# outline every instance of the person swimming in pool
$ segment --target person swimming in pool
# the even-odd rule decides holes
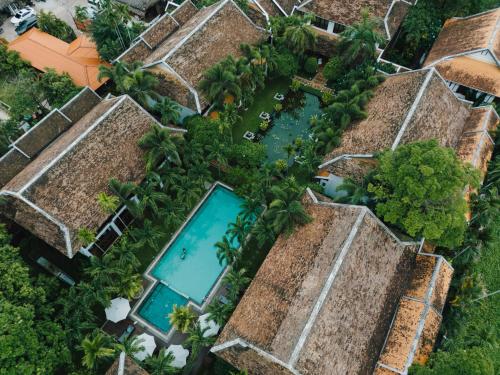
[[[186,256],[187,252],[186,248],[183,248],[181,254],[181,256],[180,256],[182,260],[184,260]]]

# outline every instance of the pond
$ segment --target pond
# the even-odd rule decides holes
[[[320,99],[316,96],[300,90],[296,92],[289,92],[282,103],[283,109],[278,113],[273,114],[270,128],[265,133],[262,137],[261,143],[267,146],[267,158],[270,163],[280,159],[286,160],[288,156],[284,148],[299,137],[306,141],[311,133],[309,121],[312,115],[316,115],[320,116],[322,112],[320,106]]]

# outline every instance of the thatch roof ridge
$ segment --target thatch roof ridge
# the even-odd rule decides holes
[[[280,235],[212,350],[235,365],[257,374],[299,373],[304,374],[326,374],[352,366],[361,370],[374,366],[395,306],[406,281],[393,282],[393,278],[406,277],[409,265],[420,244],[413,242],[402,242],[365,207],[327,202],[318,199],[309,189],[304,199],[306,210],[315,218],[312,223],[297,229],[289,238]],[[250,347],[262,358],[274,365],[244,363],[249,358],[239,352],[238,347]],[[345,321],[333,323],[332,319],[341,315]],[[325,342],[326,338],[331,343],[327,353]],[[350,277],[355,269],[357,276],[355,280]],[[368,295],[372,296],[370,304],[365,301]],[[380,259],[372,251],[379,249]],[[375,262],[368,254],[377,257]],[[347,336],[352,343],[345,342]],[[374,267],[377,271],[365,269]],[[364,328],[358,331],[360,323]],[[314,360],[319,356],[321,361]]]

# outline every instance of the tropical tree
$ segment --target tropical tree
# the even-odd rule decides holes
[[[153,109],[160,115],[161,121],[163,125],[176,124],[179,122],[180,116],[180,108],[178,104],[174,101],[168,97],[163,97],[157,101]]]
[[[297,54],[303,56],[306,50],[311,50],[314,48],[316,41],[316,35],[309,24],[308,25],[309,19],[308,17],[303,17],[300,23],[296,25],[288,26],[285,30],[284,34],[285,42],[287,46],[292,52]]]
[[[174,355],[170,352],[166,352],[166,348],[161,348],[157,356],[148,356],[145,360],[145,366],[149,374],[154,375],[173,375],[179,373],[179,369],[172,366],[172,364],[175,359]]]
[[[122,84],[124,93],[129,95],[145,108],[150,108],[153,101],[160,98],[155,89],[158,84],[158,79],[149,71],[137,68],[124,77]]]
[[[346,203],[355,205],[366,204],[368,192],[367,193],[366,187],[356,183],[354,180],[347,178],[336,188],[336,192],[344,192],[346,195],[336,197],[334,201],[341,203]]]
[[[82,364],[89,370],[95,370],[97,367],[100,361],[105,360],[104,359],[113,357],[115,350],[111,346],[111,338],[100,331],[96,331],[91,335],[86,336],[82,342],[80,348],[83,352]]]
[[[250,222],[254,221],[262,211],[263,207],[262,203],[260,200],[252,198],[246,198],[240,207],[241,211],[238,216],[242,218],[243,221]]]
[[[226,167],[228,163],[226,155],[225,145],[217,140],[215,140],[213,144],[207,146],[208,155],[207,157],[211,160],[215,161],[217,165],[218,173],[219,177],[221,174],[221,170]]]
[[[227,303],[223,303],[219,300],[215,299],[207,306],[207,311],[210,315],[210,319],[216,322],[220,326],[224,326],[228,320],[235,308],[234,304],[230,301]]]
[[[135,246],[138,248],[148,247],[152,249],[158,249],[160,241],[163,239],[164,234],[162,230],[155,226],[151,220],[145,219],[142,226],[134,228],[131,231],[132,236],[137,239]]]
[[[226,274],[223,279],[224,285],[230,285],[229,292],[229,299],[234,303],[236,303],[240,294],[246,287],[250,283],[251,279],[246,276],[246,270],[243,268],[239,269],[231,268]]]
[[[174,304],[173,307],[173,311],[169,314],[170,324],[177,330],[183,333],[187,333],[191,328],[197,319],[197,315],[193,312],[189,306],[178,306]]]
[[[375,53],[378,45],[384,43],[385,41],[384,37],[377,31],[378,21],[370,17],[368,9],[363,9],[361,13],[361,20],[346,28],[341,34],[341,44],[342,56],[347,63],[349,64],[362,62],[368,59],[371,60],[375,58]]]
[[[224,236],[223,239],[215,244],[217,257],[221,266],[224,262],[229,265],[235,261],[238,256],[238,249],[234,248],[231,241],[229,240],[227,236]]]
[[[254,225],[251,232],[256,239],[259,247],[263,247],[264,243],[271,243],[276,238],[276,234],[274,230],[273,218],[265,214],[258,219]]]
[[[236,237],[240,246],[244,245],[246,237],[248,234],[250,227],[249,222],[245,220],[239,215],[238,215],[235,222],[228,225],[228,229],[226,233],[230,236],[231,244]]]
[[[197,358],[198,354],[199,354],[201,349],[206,347],[210,347],[215,341],[215,337],[204,337],[205,332],[209,329],[209,327],[201,328],[198,322],[191,325],[187,331],[188,336],[185,342],[191,349],[191,358]]]
[[[478,173],[469,166],[464,166],[457,157],[452,149],[442,147],[434,140],[417,142],[400,146],[396,150],[383,152],[378,158],[379,163],[374,173],[373,182],[368,185],[368,190],[376,200],[376,212],[384,220],[399,227],[404,230],[411,236],[423,237],[441,246],[452,248],[462,243],[467,225],[465,218],[467,210],[467,205],[463,196],[464,189],[468,186],[474,187],[478,185]]]
[[[87,246],[96,241],[96,236],[95,231],[85,227],[78,229],[77,237],[81,242],[83,246]]]
[[[52,12],[46,12],[42,10],[37,14],[37,27],[41,30],[57,38],[69,43],[76,39],[75,33],[71,27],[66,23],[60,19],[55,16]]]
[[[105,78],[112,80],[117,90],[120,94],[125,93],[125,89],[123,85],[125,79],[130,73],[141,67],[141,63],[137,62],[129,63],[121,61],[116,61],[112,66],[104,65],[100,65],[99,68],[98,80],[101,81]]]
[[[311,219],[305,210],[301,202],[302,195],[303,191],[295,186],[287,185],[278,186],[276,185],[271,188],[273,198],[265,215],[272,219],[272,225],[275,233],[279,233],[283,232],[287,233],[291,233],[296,225],[301,225],[310,222]]]
[[[144,345],[143,347],[142,343],[145,339],[139,339],[138,336],[129,336],[122,342],[115,344],[116,349],[117,349],[122,352],[125,352],[128,356],[133,358],[136,354],[144,350]]]
[[[100,192],[97,197],[97,200],[99,205],[104,212],[108,214],[113,214],[117,209],[119,205],[119,199],[118,197],[113,195],[109,195],[104,192]]]
[[[117,294],[120,296],[130,300],[136,298],[143,289],[142,282],[142,277],[138,274],[132,274],[129,272],[122,274],[122,277],[115,279],[115,285]]]
[[[203,80],[200,83],[200,88],[209,100],[215,103],[222,108],[226,97],[233,96],[236,100],[240,98],[241,94],[241,89],[239,85],[239,80],[236,74],[236,67],[230,63],[218,63],[205,72]]]
[[[167,160],[177,165],[181,165],[181,160],[175,144],[171,139],[170,130],[154,125],[151,130],[142,137],[139,142],[140,147],[147,151],[147,169],[151,170],[157,166],[163,161]]]

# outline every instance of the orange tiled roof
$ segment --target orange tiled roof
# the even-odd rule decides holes
[[[75,40],[69,44],[47,33],[43,32],[36,28],[33,28],[13,41],[9,45],[9,49],[19,52],[22,58],[29,61],[33,67],[44,72],[48,68],[52,68],[59,73],[67,72],[77,86],[88,86],[93,89],[99,88],[106,80],[99,82],[97,78],[99,72],[98,68],[100,64],[107,65],[107,63],[101,61],[98,54],[94,43],[86,35],[81,35]]]

